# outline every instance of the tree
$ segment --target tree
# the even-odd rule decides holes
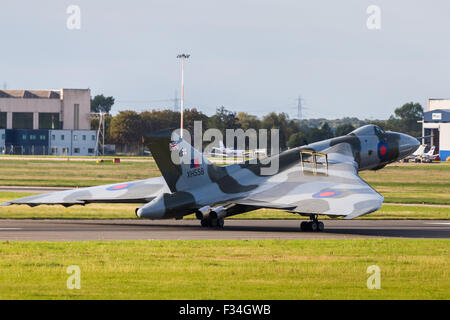
[[[202,127],[203,133],[208,127],[208,120],[209,120],[208,116],[199,111],[195,108],[191,109],[185,109],[184,112],[184,129],[188,130],[193,138],[194,130],[194,122],[197,121],[201,121],[202,123]]]
[[[249,113],[243,112],[239,112],[237,115],[238,123],[239,127],[243,129],[245,131],[249,129],[253,129],[258,130],[260,127],[260,121],[256,116],[248,114]]]
[[[321,127],[320,129],[321,135],[321,140],[324,140],[329,139],[333,137],[333,134],[331,129],[328,123],[329,122],[324,122]]]
[[[175,112],[171,110],[161,110],[163,111],[155,110],[151,111],[146,111],[141,113],[140,115],[142,119],[143,123],[143,131],[146,133],[154,132],[167,129],[174,129],[180,127],[180,112]]]
[[[421,124],[417,122],[423,119],[423,109],[421,105],[417,103],[410,102],[403,105],[402,107],[395,109],[395,114],[396,118],[400,120],[399,123],[399,128],[395,129],[398,131],[409,134],[413,136],[420,136],[422,131],[421,128]]]
[[[328,139],[332,137],[332,133],[330,128],[326,121],[325,121],[321,127],[322,128],[310,128],[309,132],[309,136],[308,143],[312,143],[323,140]]]
[[[97,95],[92,99],[91,100],[91,112],[95,112],[97,113],[102,112],[109,113],[111,109],[114,104],[115,100],[112,96],[106,97],[102,94],[101,95]]]
[[[111,122],[110,131],[110,135],[114,142],[118,144],[131,145],[138,145],[142,142],[143,132],[143,123],[142,119],[140,115],[133,111],[122,111],[114,117]]]
[[[309,132],[310,128],[305,126],[301,126],[303,127],[300,127],[299,131],[295,133],[290,136],[287,143],[287,147],[292,148],[307,145],[310,138]]]
[[[334,135],[337,137],[341,136],[346,135],[356,129],[355,128],[355,127],[349,123],[345,123],[340,125],[336,128],[335,133]]]
[[[275,114],[277,113],[273,112],[267,115],[262,119],[261,124],[261,128],[269,130],[274,129],[279,129],[279,146],[281,150],[286,148],[289,137],[297,130],[297,126],[294,122],[290,120],[286,113]],[[270,134],[268,134],[268,140],[270,140]],[[268,147],[271,142],[268,141]]]
[[[223,106],[217,108],[215,115],[209,118],[208,123],[208,128],[211,128],[220,130],[226,141],[226,130],[227,129],[235,129],[239,128],[239,124],[236,115],[236,113],[228,110]],[[225,140],[224,143],[227,144]]]

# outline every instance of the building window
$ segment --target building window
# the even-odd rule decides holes
[[[22,135],[22,140],[26,140],[27,139],[27,135],[25,134]]]
[[[64,135],[61,135],[61,140],[63,141],[65,137]]]
[[[96,139],[95,135],[92,135],[92,141],[95,141]]]
[[[42,141],[46,140],[46,136],[44,135],[40,135],[40,137],[39,137],[41,141]]]
[[[7,123],[7,112],[0,112],[0,129],[6,129]]]
[[[82,135],[82,140],[85,141],[86,141],[86,135]]]
[[[1,138],[3,139],[1,140],[5,140],[5,134],[2,134]]]
[[[69,148],[62,148],[62,153],[66,155],[67,155],[69,150],[67,149]]]
[[[74,148],[74,153],[80,153],[80,149],[78,148]]]
[[[30,140],[36,140],[36,135],[31,135],[29,136]]]
[[[57,148],[55,147],[54,146],[51,150],[52,154],[57,154]]]
[[[77,135],[74,135],[73,137],[73,141],[74,139],[76,142],[77,138]]]
[[[59,118],[59,113],[39,113],[39,129],[60,129],[59,127],[60,123]]]
[[[55,141],[56,138],[55,135],[52,135],[52,141]]]
[[[94,148],[88,148],[88,153],[94,153]]]
[[[12,116],[13,124],[13,129],[33,129],[33,113],[31,112],[13,112]]]

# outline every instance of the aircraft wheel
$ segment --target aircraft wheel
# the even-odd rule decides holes
[[[308,229],[308,224],[310,224],[306,221],[302,221],[300,225],[300,230],[303,231],[307,231]]]
[[[224,218],[220,218],[218,219],[217,220],[217,227],[219,228],[223,228],[224,226]]]
[[[310,230],[314,232],[317,231],[318,227],[318,223],[314,222],[310,222]]]
[[[209,219],[209,226],[212,228],[216,228],[218,225],[218,219]]]
[[[321,232],[324,231],[324,226],[323,222],[318,221],[320,222],[317,223],[317,227],[318,227],[317,231]]]
[[[201,222],[201,226],[204,227],[208,227],[209,225],[208,220],[206,219],[202,219]]]

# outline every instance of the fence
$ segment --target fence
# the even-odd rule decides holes
[[[39,145],[9,145],[0,147],[0,153],[4,155],[43,155],[66,156],[93,156],[95,152],[93,148],[83,148],[77,147],[73,148],[72,153],[68,147],[51,147]]]

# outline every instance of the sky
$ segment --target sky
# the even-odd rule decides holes
[[[297,114],[297,99],[301,95],[304,108],[304,118],[325,118],[358,117],[364,119],[387,119],[395,109],[409,101],[420,102],[425,108],[428,98],[450,98],[450,2],[446,0],[423,1],[385,0],[302,1],[232,0],[223,1],[203,0],[178,1],[168,0],[154,1],[52,0],[29,1],[17,0],[3,0],[0,15],[1,44],[0,57],[0,88],[25,89],[91,88],[92,95],[101,94],[116,97],[113,112],[129,109],[137,111],[174,106],[175,91],[180,96],[181,68],[177,53],[191,53],[185,69],[185,107],[194,107],[211,116],[219,105],[236,112],[244,111],[260,117],[270,112],[285,112],[293,119]],[[66,22],[74,16],[66,11],[71,4],[80,8],[80,29],[69,29]],[[368,29],[367,22],[374,14],[366,9],[373,4],[379,7],[380,29]]]

